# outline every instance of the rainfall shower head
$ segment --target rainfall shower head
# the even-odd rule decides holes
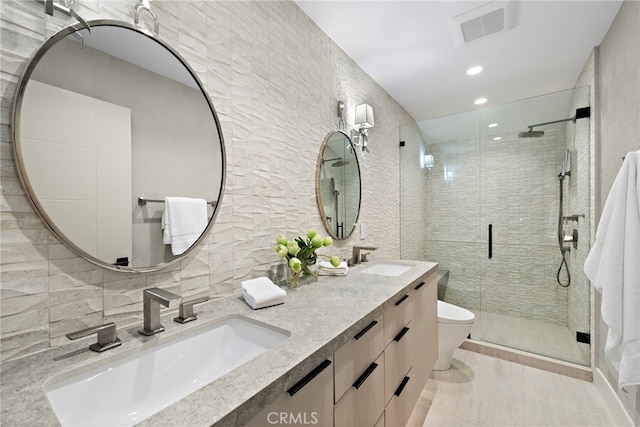
[[[540,137],[544,136],[544,131],[533,131],[533,128],[551,124],[554,124],[571,121],[575,123],[577,119],[588,118],[590,117],[590,107],[577,108],[574,116],[566,119],[555,120],[531,125],[528,126],[528,131],[518,133],[518,138],[523,138]]]
[[[544,136],[544,131],[534,131],[531,126],[530,128],[529,126],[528,131],[518,133],[518,138],[531,138],[540,137]]]

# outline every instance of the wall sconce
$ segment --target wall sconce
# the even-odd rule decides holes
[[[434,166],[434,156],[429,154],[425,154],[427,155],[424,155],[424,168],[429,169],[433,168]]]
[[[361,104],[356,106],[354,124],[359,127],[358,130],[351,130],[351,138],[355,146],[362,146],[362,150],[369,152],[368,145],[368,129],[374,127],[375,123],[374,124],[373,110],[371,106],[367,104]]]

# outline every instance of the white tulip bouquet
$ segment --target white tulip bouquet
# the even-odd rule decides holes
[[[287,258],[289,267],[294,273],[293,277],[289,280],[290,287],[299,287],[299,278],[303,275],[313,276],[317,279],[317,272],[311,270],[309,267],[316,264],[317,256],[324,256],[328,258],[333,267],[337,267],[340,263],[339,257],[335,256],[318,255],[316,250],[322,247],[330,247],[333,243],[332,238],[328,236],[324,237],[320,236],[315,229],[310,229],[307,233],[305,237],[298,237],[293,240],[288,240],[288,238],[282,234],[277,236],[275,252],[280,258]]]

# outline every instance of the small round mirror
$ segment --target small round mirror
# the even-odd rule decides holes
[[[331,237],[338,240],[348,238],[354,231],[360,210],[361,196],[361,181],[359,164],[354,147],[348,135],[341,131],[332,131],[325,138],[321,147],[316,170],[316,194],[318,206],[324,227]]]

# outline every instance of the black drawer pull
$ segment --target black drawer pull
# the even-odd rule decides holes
[[[410,377],[406,376],[405,376],[403,380],[399,386],[396,390],[394,394],[395,396],[399,397],[403,391],[406,385],[410,379]]]
[[[409,328],[408,327],[404,327],[394,338],[394,341],[399,342],[403,337],[409,330]]]
[[[406,294],[395,303],[395,306],[398,306],[408,298],[409,298],[409,295],[406,295]]]
[[[378,323],[376,320],[375,320],[370,323],[370,324],[357,334],[354,337],[355,340],[358,340],[363,336]]]
[[[361,387],[366,380],[373,372],[378,366],[379,365],[374,362],[368,367],[358,379],[354,382],[352,386],[358,389]]]
[[[414,290],[418,290],[424,286],[426,282],[423,281],[421,282],[415,287],[414,286]]]
[[[330,360],[325,360],[308,374],[295,384],[289,389],[287,391],[291,397],[294,395],[310,382],[332,363]]]

